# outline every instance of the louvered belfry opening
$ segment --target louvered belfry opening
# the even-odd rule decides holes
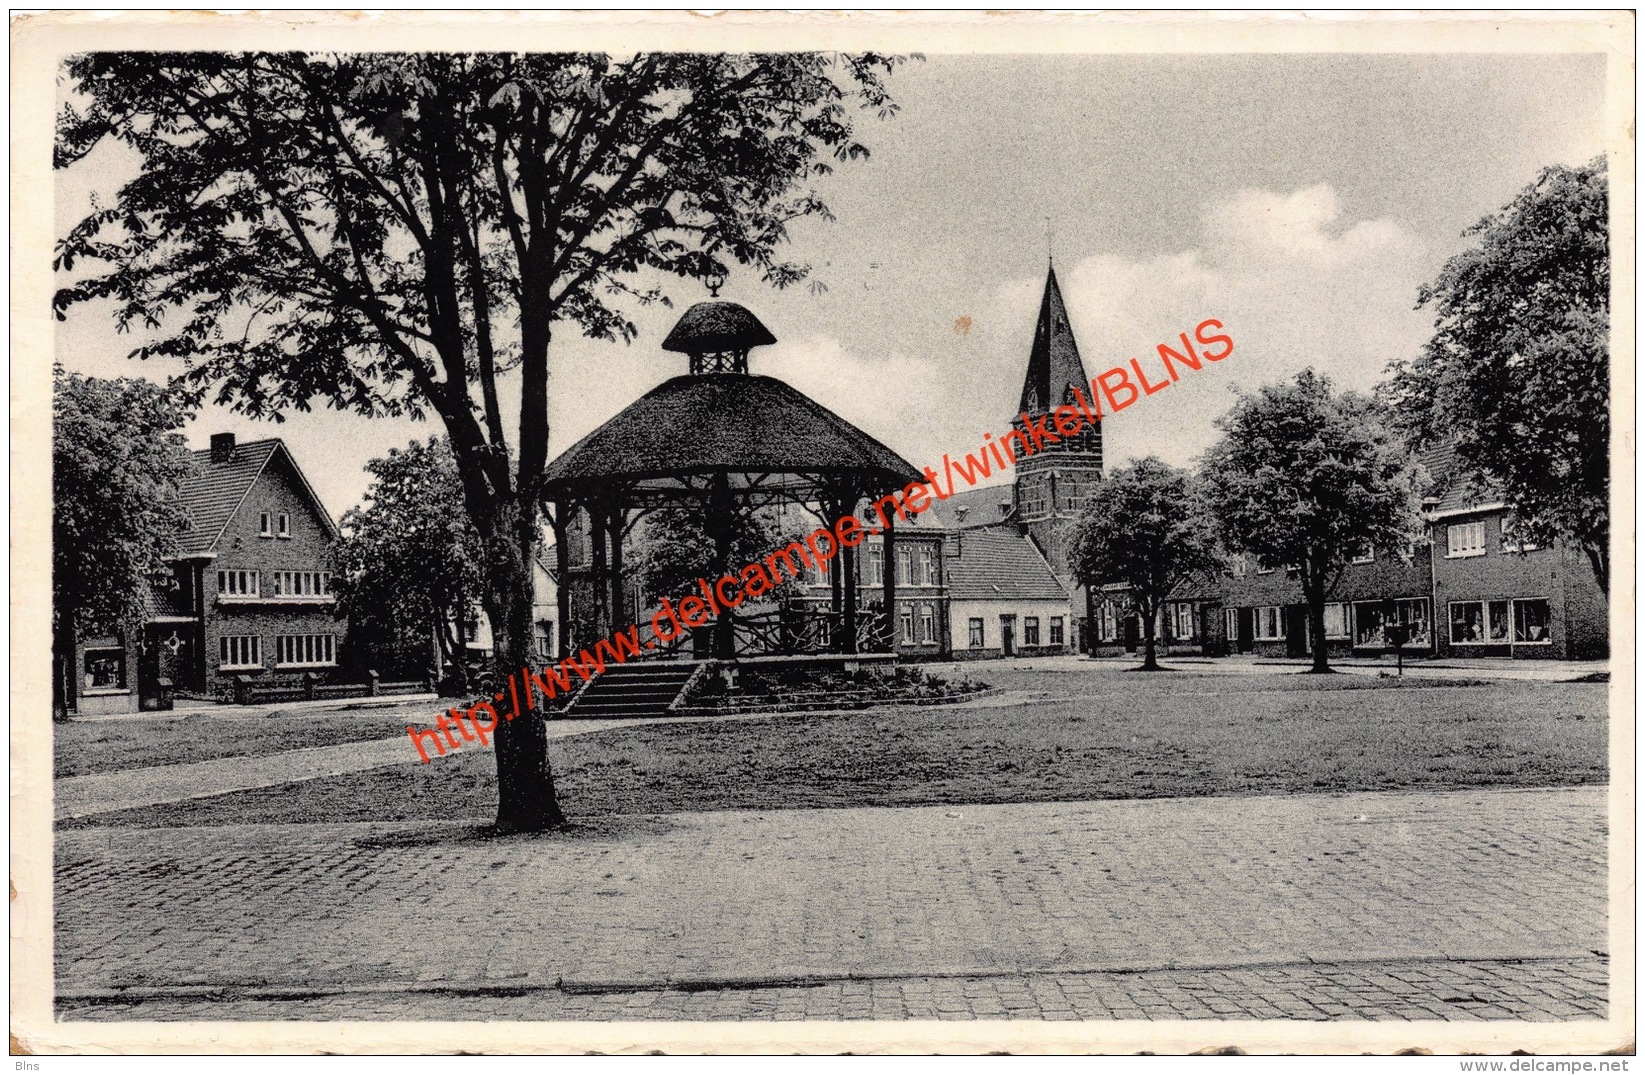
[[[664,594],[641,594],[624,575],[625,540],[648,514],[666,506],[695,505],[701,510],[713,548],[714,573],[736,574],[747,565],[730,561],[738,514],[783,506],[807,521],[804,530],[829,527],[867,502],[921,479],[919,473],[891,449],[778,378],[748,372],[751,349],[776,343],[776,337],[751,311],[734,302],[710,301],[689,307],[661,344],[662,350],[688,355],[688,371],[656,386],[554,460],[548,468],[542,502],[555,534],[560,656],[568,655],[634,623],[646,625]],[[754,655],[884,652],[894,649],[891,619],[858,609],[856,558],[861,549],[842,549],[823,580],[778,586],[772,595],[717,616],[678,648],[659,646],[645,656],[729,659]],[[894,608],[893,532],[878,536],[886,544],[883,608]]]

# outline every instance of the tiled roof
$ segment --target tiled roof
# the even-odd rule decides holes
[[[1003,531],[989,530],[971,530],[955,534],[958,556],[952,546],[945,558],[951,599],[959,600],[975,599],[1068,600],[1070,594],[1060,583],[1043,557],[1026,537]]]
[[[889,448],[780,379],[762,375],[715,374],[676,376],[653,389],[559,456],[548,466],[547,481],[551,490],[606,479],[659,477],[727,468],[750,472],[847,475],[894,487],[919,479],[919,472]]]
[[[946,529],[959,529],[973,527],[996,526],[1006,521],[1012,500],[1012,485],[1000,484],[956,491],[944,501],[931,500],[932,507],[926,514],[935,514],[939,523]],[[1002,512],[1002,503],[1007,510]]]
[[[215,462],[209,449],[193,451],[195,466],[193,474],[182,484],[181,495],[193,525],[181,535],[181,549],[184,554],[194,554],[213,550],[223,530],[277,449],[282,447],[278,437],[236,445],[231,463]]]
[[[1433,514],[1453,514],[1491,503],[1499,503],[1502,498],[1499,492],[1475,480],[1460,464],[1454,444],[1447,444],[1423,451],[1419,456],[1419,460],[1429,473],[1432,483],[1424,495],[1438,498],[1437,504],[1429,504],[1426,509]]]

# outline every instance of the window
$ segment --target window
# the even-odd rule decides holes
[[[1049,644],[1053,646],[1064,646],[1064,617],[1051,617],[1049,623]]]
[[[1273,567],[1266,565],[1259,558],[1255,562],[1255,573],[1259,575],[1271,574],[1274,570]]]
[[[865,581],[871,585],[879,585],[883,583],[884,549],[882,545],[876,544],[868,546],[868,575]]]
[[[1395,601],[1397,622],[1408,627],[1409,631],[1406,642],[1406,646],[1424,648],[1432,645],[1427,598],[1403,599]]]
[[[1231,644],[1238,642],[1238,608],[1223,608],[1223,623],[1225,640]]]
[[[299,665],[329,665],[334,663],[334,636],[330,634],[279,635],[276,640],[276,662],[282,666]]]
[[[1536,544],[1519,536],[1519,524],[1517,519],[1512,516],[1505,516],[1502,521],[1501,528],[1501,548],[1504,553],[1519,553],[1533,551],[1541,547]]]
[[[1249,567],[1249,558],[1242,554],[1231,557],[1230,562],[1230,571],[1233,577],[1239,578],[1246,577]]]
[[[1384,630],[1389,621],[1383,602],[1356,603],[1353,607],[1354,629],[1354,642],[1355,646],[1377,648],[1387,645]]]
[[[1450,606],[1450,636],[1452,644],[1502,644],[1510,642],[1510,601],[1503,600],[1484,602],[1453,602]]]
[[[1197,638],[1195,609],[1191,602],[1175,602],[1168,607],[1168,622],[1171,639],[1181,642],[1191,642]]]
[[[1116,641],[1118,636],[1118,620],[1117,611],[1112,603],[1106,601],[1098,608],[1098,641],[1109,642]]]
[[[919,621],[919,640],[921,644],[934,644],[936,640],[936,630],[934,608],[929,604],[922,604],[920,608]]]
[[[1040,646],[1040,622],[1039,617],[1024,617],[1023,624],[1023,644],[1027,646]]]
[[[1292,563],[1285,565],[1285,570],[1287,574],[1297,574],[1300,570],[1300,565]]]
[[[912,585],[911,568],[911,550],[906,546],[896,547],[895,553],[896,557],[896,582],[900,585]]]
[[[221,668],[256,668],[261,666],[260,638],[256,636],[221,636],[219,640],[219,656]]]
[[[281,512],[278,516],[277,537],[284,539],[288,539],[292,537],[291,530],[290,517],[289,513]]]
[[[973,649],[983,648],[985,644],[984,625],[984,620],[980,618],[970,618],[969,623],[969,633],[968,646]]]
[[[126,685],[125,651],[122,647],[86,648],[84,655],[84,690],[111,690],[124,689]]]
[[[923,586],[932,586],[937,585],[935,566],[934,551],[930,546],[922,546],[919,550],[919,571],[917,584]]]
[[[1457,558],[1485,555],[1485,525],[1482,520],[1467,523],[1454,524],[1447,526],[1447,558]]]
[[[259,532],[259,536],[263,538],[271,538],[274,536],[272,526],[272,518],[271,514],[267,512],[260,513]]]
[[[1549,605],[1545,599],[1517,599],[1513,601],[1514,623],[1514,642],[1528,644],[1547,644],[1551,643]]]
[[[1283,627],[1280,610],[1277,606],[1268,606],[1255,609],[1256,639],[1261,640],[1278,640],[1284,638]]]
[[[1326,639],[1346,639],[1350,637],[1349,624],[1349,611],[1347,603],[1327,603],[1324,608],[1324,631]]]
[[[545,620],[537,622],[535,636],[535,643],[539,654],[546,655],[554,653],[556,649],[554,642],[554,622]]]
[[[899,612],[900,631],[902,644],[911,645],[915,643],[913,611],[911,607],[903,606]]]
[[[256,571],[234,570],[219,570],[217,574],[218,584],[218,591],[221,596],[242,597],[257,597],[260,593],[260,573]]]
[[[1364,564],[1370,564],[1375,562],[1375,551],[1370,545],[1366,545],[1352,555],[1350,561],[1353,564],[1359,565]]]
[[[330,596],[329,582],[330,572],[302,571],[277,571],[273,573],[274,583],[273,596],[289,598],[298,597],[325,597]]]

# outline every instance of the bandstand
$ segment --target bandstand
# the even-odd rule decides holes
[[[734,302],[710,301],[687,309],[661,346],[689,357],[689,371],[652,389],[555,459],[548,468],[543,500],[554,534],[558,589],[558,643],[561,656],[649,614],[632,602],[623,575],[624,538],[646,514],[668,505],[700,505],[714,552],[711,581],[745,566],[730,560],[739,514],[780,506],[800,506],[822,527],[922,477],[895,452],[780,379],[749,372],[749,350],[777,340],[752,312]],[[763,611],[725,611],[697,633],[693,653],[721,660],[756,656],[889,651],[892,647],[890,618],[859,607],[857,549],[846,547],[829,567],[826,600],[791,582],[779,588]],[[590,554],[586,571],[590,599],[574,619],[567,531],[575,518],[588,530]],[[895,607],[895,518],[883,533],[883,608]]]

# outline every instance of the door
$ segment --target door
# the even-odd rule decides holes
[[[1308,655],[1308,624],[1307,607],[1294,605],[1284,608],[1286,647],[1287,655],[1291,657],[1303,657]]]
[[[1142,642],[1140,617],[1134,614],[1126,617],[1123,623],[1123,633],[1124,647],[1127,653],[1136,653]]]
[[[1238,611],[1237,638],[1237,652],[1247,654],[1254,652],[1255,628],[1255,610],[1251,608],[1243,608]]]
[[[1015,656],[1015,635],[1016,619],[1015,615],[1004,615],[1000,616],[1001,650],[1003,656]]]

